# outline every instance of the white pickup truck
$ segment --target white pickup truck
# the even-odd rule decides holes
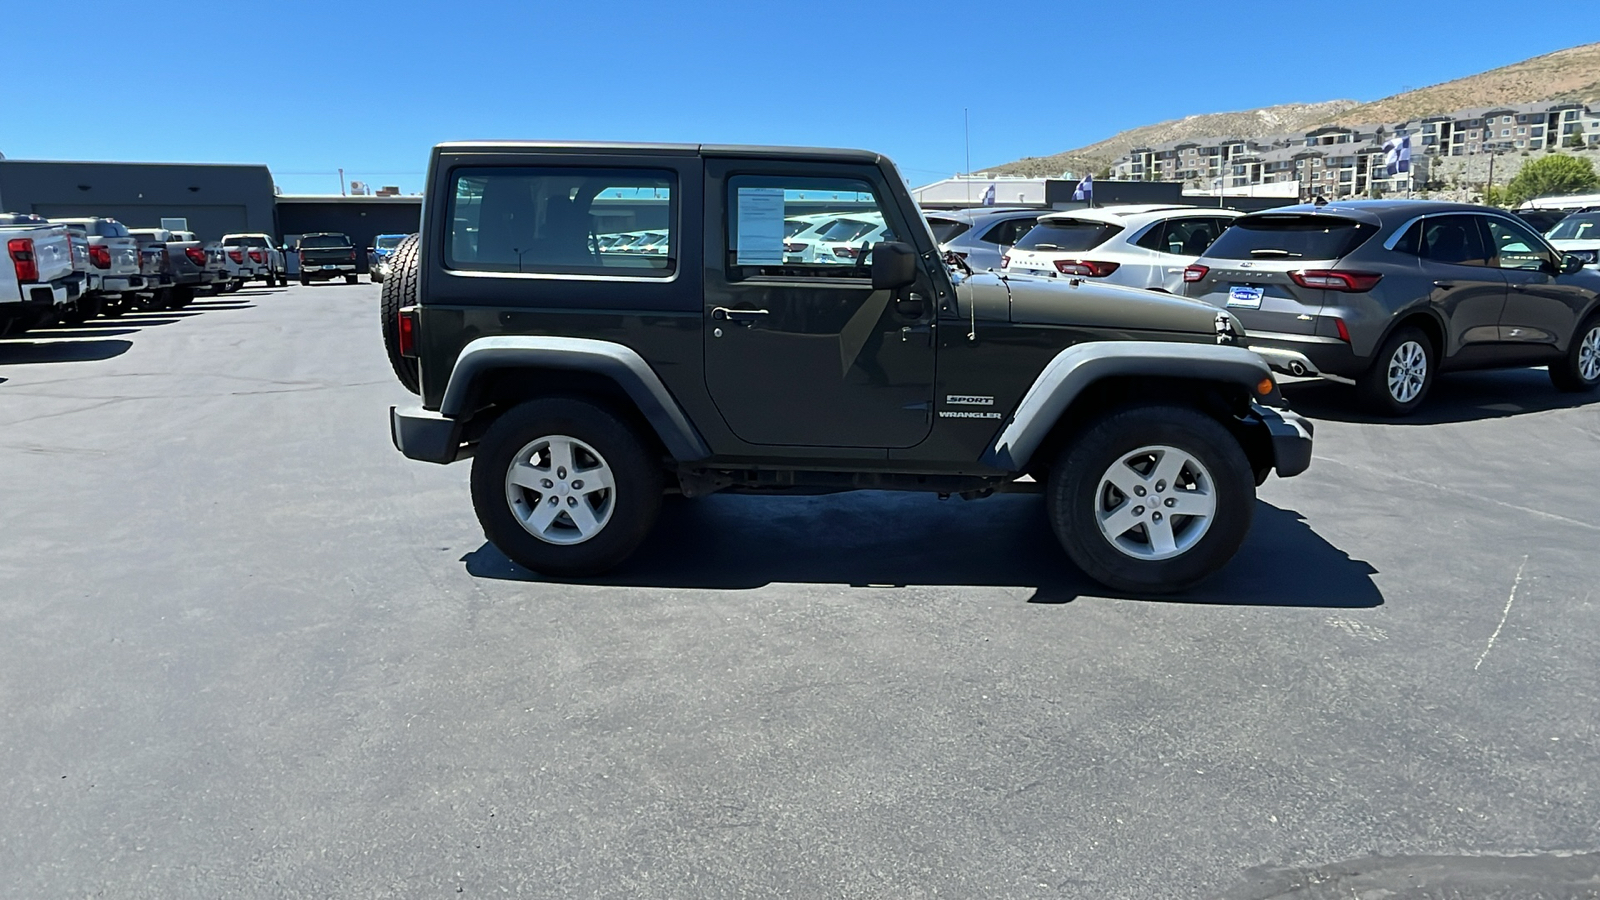
[[[221,242],[226,247],[232,250],[240,250],[244,257],[244,264],[255,269],[250,278],[263,278],[267,286],[287,286],[287,271],[282,251],[275,244],[269,235],[262,233],[237,233],[224,235]]]
[[[5,243],[6,257],[0,267],[0,335],[14,334],[54,320],[84,294],[85,277],[74,265],[71,235],[66,227],[47,223],[29,214],[0,214],[0,240]]]

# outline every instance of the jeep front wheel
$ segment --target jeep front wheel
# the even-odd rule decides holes
[[[580,399],[554,398],[527,402],[506,413],[488,429],[474,457],[471,478],[474,508],[488,539],[514,562],[542,574],[563,577],[593,575],[611,568],[629,556],[649,532],[661,505],[664,470],[633,430],[610,412]]]
[[[1232,559],[1247,534],[1254,510],[1255,484],[1249,462],[1237,440],[1215,420],[1197,411],[1181,407],[1147,406],[1121,410],[1103,417],[1061,452],[1050,471],[1047,493],[1048,512],[1056,535],[1071,558],[1089,577],[1116,590],[1137,594],[1159,594],[1185,589],[1208,577]]]

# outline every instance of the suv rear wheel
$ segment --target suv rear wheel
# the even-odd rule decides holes
[[[1414,412],[1424,401],[1434,380],[1436,352],[1431,340],[1419,329],[1406,325],[1393,332],[1379,349],[1372,364],[1356,383],[1366,407],[1375,414],[1387,417],[1401,417]]]
[[[411,392],[420,393],[418,359],[401,355],[399,345],[399,310],[417,303],[420,274],[420,257],[418,251],[418,237],[413,235],[403,239],[392,253],[389,277],[383,280],[380,295],[380,312],[382,337],[389,360],[398,380]]]
[[[471,485],[474,507],[487,538],[513,561],[536,572],[563,578],[601,573],[625,560],[648,534],[660,509],[664,479],[662,467],[633,430],[613,414],[587,401],[565,398],[532,400],[505,413],[486,432],[473,459]]]
[[[1056,535],[1072,560],[1091,578],[1114,589],[1137,594],[1167,593],[1188,588],[1217,571],[1235,555],[1249,528],[1254,509],[1255,483],[1248,460],[1236,439],[1216,421],[1193,409],[1165,406],[1132,407],[1106,415],[1061,452],[1051,469],[1046,493],[1049,516]]]
[[[1590,391],[1600,385],[1600,314],[1590,316],[1575,333],[1568,351],[1559,363],[1551,364],[1548,369],[1552,382],[1558,390],[1566,392]]]

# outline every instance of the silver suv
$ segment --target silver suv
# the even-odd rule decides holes
[[[1560,253],[1520,219],[1495,209],[1469,205],[1397,200],[1346,202],[1281,208],[1239,218],[1185,273],[1185,293],[1235,313],[1248,332],[1249,346],[1282,372],[1323,377],[1356,386],[1373,412],[1394,417],[1410,413],[1423,403],[1437,371],[1547,365],[1554,385],[1562,391],[1591,390],[1600,383],[1600,273],[1584,269],[1582,260]]]
[[[1049,210],[1018,208],[981,207],[969,209],[929,212],[925,216],[942,252],[955,252],[975,272],[1001,268],[1003,257],[1022,236],[1032,229],[1040,215]]]

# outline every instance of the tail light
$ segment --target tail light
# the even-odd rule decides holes
[[[1186,267],[1183,273],[1183,278],[1184,282],[1189,283],[1199,282],[1209,274],[1209,267],[1197,264],[1193,264]]]
[[[264,259],[262,251],[255,249],[249,250],[249,256],[252,261],[256,263],[260,263],[264,262]]]
[[[160,249],[161,266],[164,271],[170,269],[170,254],[169,249],[164,246]]]
[[[1001,269],[1008,268],[1011,260],[1010,254],[1006,254],[1002,256],[1001,263]]]
[[[242,264],[244,260],[244,253],[240,250],[231,250],[226,252],[228,256],[235,264]]]
[[[1345,322],[1342,318],[1334,317],[1333,320],[1340,340],[1349,344],[1351,340],[1348,328]]]
[[[806,248],[805,243],[791,242],[784,243],[784,252],[793,253],[798,253],[803,252]]]
[[[352,248],[349,255],[349,259],[354,262],[357,258],[356,251]]]
[[[1318,270],[1299,270],[1288,273],[1293,283],[1306,288],[1314,288],[1353,293],[1369,291],[1378,284],[1382,277],[1381,273],[1377,273],[1320,269]]]
[[[1057,260],[1053,263],[1060,274],[1087,277],[1104,277],[1110,275],[1118,269],[1121,264],[1114,262],[1083,260]]]
[[[8,240],[8,252],[14,266],[16,277],[19,282],[32,282],[38,280],[38,268],[34,253],[34,241],[25,237]]]
[[[195,264],[202,267],[206,264],[206,253],[204,249],[200,247],[187,247],[184,251],[185,255]]]
[[[111,262],[109,248],[103,245],[91,245],[89,249],[89,257],[91,262],[96,268],[107,269],[111,266]]]
[[[416,328],[415,311],[411,309],[401,309],[398,314],[398,350],[403,357],[416,357]]]
[[[832,253],[836,258],[856,259],[858,255],[857,249],[849,246],[839,246],[832,248]]]

